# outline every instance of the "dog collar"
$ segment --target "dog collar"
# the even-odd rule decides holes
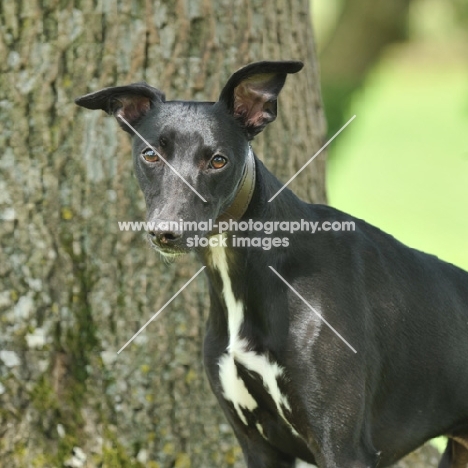
[[[242,178],[239,184],[237,193],[232,203],[216,220],[216,224],[221,221],[234,220],[239,220],[245,213],[252,198],[255,185],[256,176],[255,165],[255,160],[253,152],[249,144],[249,150]]]

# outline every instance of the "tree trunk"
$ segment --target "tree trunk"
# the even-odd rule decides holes
[[[325,126],[320,101],[319,84],[307,0],[294,2],[243,0],[216,2],[212,0],[138,0],[117,2],[33,0],[22,2],[5,1],[0,3],[0,96],[1,122],[0,235],[1,239],[0,430],[0,465],[13,468],[36,467],[214,467],[243,466],[232,432],[211,393],[202,367],[201,346],[208,303],[205,279],[201,276],[174,300],[161,316],[118,356],[115,352],[201,267],[193,255],[167,265],[146,244],[143,233],[119,232],[117,221],[144,220],[145,206],[132,171],[129,140],[113,120],[102,113],[82,111],[72,103],[75,97],[100,88],[144,80],[166,92],[168,99],[215,100],[228,76],[241,65],[260,59],[303,59],[307,69],[289,79],[280,98],[278,119],[253,146],[257,153],[284,182],[322,145]],[[321,156],[291,184],[294,190],[309,201],[324,202],[324,162]]]

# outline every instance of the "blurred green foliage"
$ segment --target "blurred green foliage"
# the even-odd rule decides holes
[[[468,270],[468,139],[468,81],[466,71],[458,69],[425,70],[421,68],[416,69],[389,61],[377,69],[368,80],[367,87],[356,95],[351,107],[357,118],[337,141],[333,149],[336,157],[330,159],[328,167],[328,182],[329,200],[332,205],[365,219],[383,229],[409,245],[439,256]]]
[[[360,88],[354,92],[343,113],[347,119],[356,113],[357,118],[331,146],[329,153],[328,174],[328,192],[330,204],[364,219],[390,233],[408,245],[436,255],[468,270],[468,98],[468,38],[467,34],[468,4],[465,0],[412,0],[409,12],[409,40],[384,49]],[[314,0],[314,22],[323,25],[316,28],[320,45],[326,35],[333,34],[333,22],[337,17],[342,0]]]

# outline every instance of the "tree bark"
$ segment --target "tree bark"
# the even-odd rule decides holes
[[[215,100],[231,72],[248,62],[264,59],[303,59],[306,70],[290,78],[280,98],[278,120],[254,144],[255,151],[284,182],[321,147],[325,128],[307,0],[293,2],[246,0],[219,3],[212,0],[136,0],[127,2],[32,0],[0,3],[0,98],[1,120],[0,199],[1,275],[0,306],[0,465],[13,468],[34,467],[217,467],[244,466],[235,440],[207,384],[202,365],[201,346],[208,303],[205,279],[200,276],[170,304],[164,313],[118,356],[116,352],[200,267],[193,255],[168,265],[148,248],[143,233],[119,232],[117,221],[144,220],[145,206],[132,171],[129,140],[113,120],[102,113],[81,111],[73,104],[74,97],[104,87],[144,80],[166,92],[168,99]],[[320,157],[290,186],[308,201],[325,202],[324,159]]]
[[[428,468],[433,467],[435,468],[439,466],[441,455],[435,447],[428,443],[424,445],[424,446],[410,454],[402,460],[397,463],[394,468]]]

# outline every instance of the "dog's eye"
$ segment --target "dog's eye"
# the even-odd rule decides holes
[[[210,166],[215,169],[220,169],[225,166],[227,162],[227,158],[223,157],[225,156],[218,155],[214,155],[210,162]]]
[[[149,162],[155,162],[159,160],[159,157],[157,153],[151,148],[147,148],[142,151],[142,154],[145,160]]]

